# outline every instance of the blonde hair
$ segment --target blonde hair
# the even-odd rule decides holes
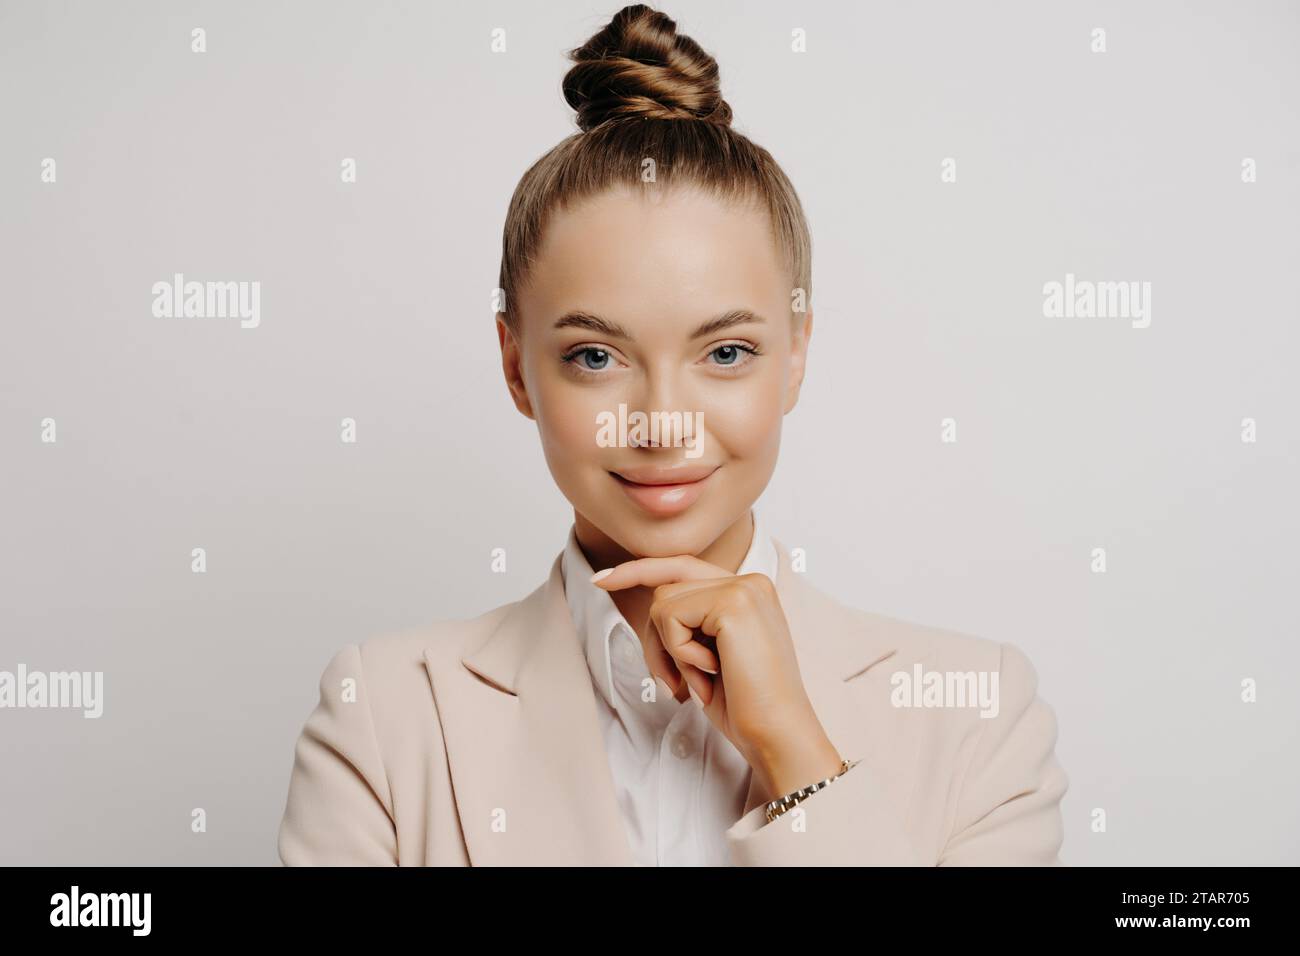
[[[731,128],[732,110],[721,95],[717,62],[688,37],[677,33],[675,22],[662,13],[640,4],[623,7],[602,30],[568,54],[575,62],[561,84],[581,131],[562,140],[527,169],[514,191],[506,216],[499,283],[507,325],[519,332],[516,304],[552,212],[618,185],[647,189],[641,178],[644,160],[654,160],[655,188],[686,183],[724,200],[756,203],[768,211],[774,238],[788,265],[793,289],[802,289],[805,303],[811,303],[811,240],[801,204],[793,186],[769,152]]]

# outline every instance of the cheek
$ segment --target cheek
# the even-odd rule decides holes
[[[594,390],[575,387],[556,372],[536,377],[533,398],[539,431],[545,452],[553,470],[566,471],[593,459],[601,449],[597,443],[598,424],[597,415],[609,406],[609,399],[602,397]]]
[[[772,371],[747,376],[743,382],[732,383],[730,388],[717,391],[704,410],[704,424],[706,433],[726,450],[729,456],[738,459],[766,460],[774,456],[779,441],[784,405],[784,377],[772,362]]]

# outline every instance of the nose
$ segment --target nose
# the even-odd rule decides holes
[[[694,415],[690,407],[681,403],[686,394],[686,390],[676,370],[668,367],[652,370],[643,377],[635,393],[628,396],[629,412],[640,411],[648,425],[641,439],[630,443],[636,447],[679,447],[689,444],[694,434]]]

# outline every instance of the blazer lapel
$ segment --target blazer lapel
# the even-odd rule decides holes
[[[532,865],[619,866],[634,865],[597,719],[595,690],[565,601],[559,556],[544,584],[510,609],[484,642],[458,656],[459,646],[426,649],[425,658],[444,735],[458,814],[471,865]]]

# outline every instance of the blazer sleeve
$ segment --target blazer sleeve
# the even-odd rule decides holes
[[[901,820],[866,763],[856,765],[833,783],[809,797],[771,823],[766,822],[765,803],[758,804],[728,830],[726,836],[733,866],[918,866],[923,864],[902,830]]]
[[[1057,723],[1053,710],[1037,694],[1037,674],[1027,657],[1012,644],[1001,644],[998,716],[980,720],[981,729],[960,787],[952,827],[937,865],[1016,866],[1058,866],[1063,833],[1060,802],[1068,787],[1068,779],[1056,757]]]
[[[362,667],[360,646],[350,643],[335,654],[320,678],[320,700],[307,719],[296,744],[286,806],[278,834],[278,854],[284,866],[364,866],[397,865],[396,835],[391,792],[381,758]]]
[[[1003,643],[1000,651],[998,716],[977,719],[981,725],[958,788],[952,824],[936,859],[924,860],[907,836],[897,809],[884,793],[873,767],[864,762],[772,823],[767,823],[763,803],[742,817],[726,834],[734,866],[801,866],[1056,865],[1063,836],[1059,804],[1068,782],[1054,755],[1057,727],[1053,711],[1037,695],[1037,677],[1029,661],[1014,645]],[[785,820],[802,807],[803,819]],[[935,780],[933,785],[949,788],[948,780]]]

